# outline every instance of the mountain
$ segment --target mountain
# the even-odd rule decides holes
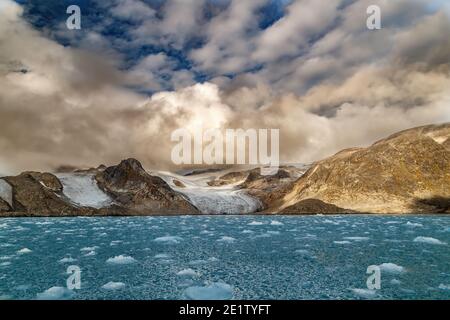
[[[400,132],[377,142],[366,148],[356,148],[344,150],[326,159],[314,163],[309,170],[292,185],[291,189],[283,198],[272,203],[268,211],[277,212],[295,211],[295,206],[301,207],[301,202],[307,199],[314,199],[348,210],[373,213],[450,213],[450,123],[445,124],[425,126]]]
[[[24,172],[19,175],[0,178],[0,216],[82,216],[117,215],[229,214],[311,214],[382,213],[450,213],[450,123],[415,128],[400,132],[377,142],[366,148],[355,148],[343,150],[332,156],[307,166],[290,165],[281,167],[275,175],[265,176],[260,174],[260,168],[233,171],[229,168],[199,171],[191,174],[181,175],[164,172],[147,172],[137,159],[127,159],[114,166],[107,167],[103,165],[96,168],[81,170],[73,168],[62,168],[56,173]]]

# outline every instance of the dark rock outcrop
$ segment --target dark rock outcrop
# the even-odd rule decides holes
[[[306,199],[300,201],[295,204],[284,209],[279,213],[282,214],[291,215],[296,214],[337,214],[356,213],[355,211],[351,210],[344,209],[317,199]]]
[[[112,196],[115,201],[129,211],[135,214],[195,214],[199,211],[182,194],[175,191],[160,177],[153,176],[146,172],[140,163],[135,159],[128,159],[121,162],[119,165],[106,168],[104,171],[98,173],[96,177],[99,187]]]

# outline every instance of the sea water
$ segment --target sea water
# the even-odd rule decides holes
[[[343,216],[217,216],[139,217],[61,218],[0,218],[0,299],[450,299],[450,216],[377,216],[347,215]],[[380,290],[367,289],[368,266],[378,266],[381,273]],[[79,269],[79,289],[68,289],[68,279],[74,274],[66,272]]]

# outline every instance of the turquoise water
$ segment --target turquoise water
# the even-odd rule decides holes
[[[318,216],[283,217],[231,216],[201,216],[197,217],[50,218],[12,218],[0,219],[0,298],[5,299],[200,299],[204,298],[229,299],[450,299],[450,217],[435,216]],[[368,290],[366,284],[368,265],[381,265],[381,290]],[[77,266],[81,271],[81,290],[71,290],[66,288],[68,266]]]

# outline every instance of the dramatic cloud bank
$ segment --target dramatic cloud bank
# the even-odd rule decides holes
[[[54,39],[54,35],[70,37],[69,31],[61,27],[50,32],[37,29],[26,21],[23,7],[9,0],[0,0],[0,174],[15,173],[22,170],[51,170],[61,165],[88,166],[113,163],[127,157],[138,157],[149,168],[174,169],[170,159],[171,148],[170,133],[177,128],[279,128],[282,162],[311,162],[348,147],[363,146],[396,131],[420,125],[450,121],[450,11],[445,3],[415,0],[386,1],[302,0],[287,2],[283,8],[283,15],[263,28],[258,18],[267,0],[218,1],[212,8],[208,1],[169,1],[158,9],[138,0],[117,0],[107,10],[111,19],[126,20],[134,26],[127,31],[128,37],[106,38],[94,29],[85,31],[76,45],[64,46]],[[382,6],[383,28],[377,32],[366,29],[366,7],[374,2]],[[168,49],[144,55],[127,65],[123,50],[156,44]],[[180,50],[186,63],[167,54],[171,50]],[[208,20],[202,13],[208,8]],[[198,76],[206,77],[207,81],[199,81]],[[156,92],[149,96],[144,91]]]

